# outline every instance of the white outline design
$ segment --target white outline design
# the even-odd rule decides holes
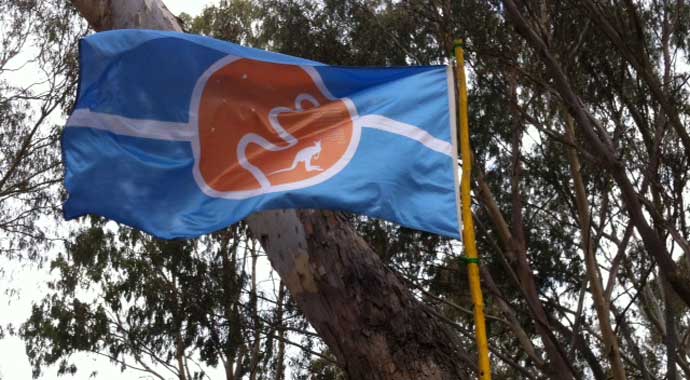
[[[343,156],[331,167],[310,178],[290,183],[272,186],[262,171],[247,160],[245,152],[248,145],[254,143],[269,151],[280,151],[292,147],[298,143],[297,139],[281,127],[277,117],[282,112],[303,112],[302,103],[307,100],[318,107],[318,102],[311,94],[301,93],[295,100],[295,111],[285,107],[272,108],[268,116],[271,126],[288,145],[280,146],[273,144],[258,134],[250,133],[240,138],[236,151],[240,165],[251,173],[260,184],[260,188],[252,190],[222,192],[213,189],[204,180],[199,168],[201,150],[199,138],[198,112],[203,92],[210,77],[219,70],[242,57],[229,55],[213,63],[198,79],[193,90],[190,104],[188,124],[144,119],[135,119],[104,113],[91,112],[87,109],[76,109],[67,121],[67,127],[84,127],[108,131],[119,135],[175,141],[187,141],[191,143],[194,159],[193,175],[197,184],[207,196],[230,199],[244,199],[268,193],[306,188],[325,181],[341,171],[353,158],[360,141],[362,128],[370,128],[388,132],[412,139],[432,150],[454,158],[455,153],[453,133],[451,133],[452,143],[434,137],[423,129],[379,115],[369,115],[359,116],[352,100],[348,98],[335,98],[326,87],[318,71],[313,66],[298,66],[310,76],[319,91],[328,99],[334,101],[343,101],[350,115],[353,130],[350,142]]]
[[[201,150],[198,135],[192,142],[192,149],[194,154],[195,162],[193,173],[197,184],[207,196],[231,199],[243,199],[268,193],[299,189],[315,185],[325,181],[341,171],[353,158],[361,136],[361,129],[353,122],[352,138],[343,156],[332,166],[319,174],[307,179],[286,184],[262,186],[258,189],[237,191],[220,192],[210,187],[203,178],[199,170],[200,154]],[[234,56],[227,56],[216,62],[204,72],[198,80],[194,89],[190,106],[190,124],[198,128],[198,111],[202,94],[208,80],[214,73],[239,58]],[[318,88],[327,99],[335,101],[340,100],[344,102],[352,120],[357,118],[356,108],[349,98],[336,98],[328,91],[324,91],[325,87],[319,74],[314,70],[309,70],[303,66],[299,66],[310,76]],[[269,116],[283,112],[292,111],[286,108],[273,108]],[[281,135],[284,140],[290,144],[288,136],[293,137],[286,132],[287,136]],[[255,177],[259,173],[264,174],[257,168],[254,172],[250,171]],[[278,119],[272,119],[271,124],[275,128],[278,123],[272,123]],[[275,130],[280,134],[280,130]],[[240,141],[246,137],[245,135]]]
[[[293,136],[283,128],[278,119],[279,113],[293,112],[292,109],[285,107],[275,107],[269,111],[269,123],[275,131],[288,145],[282,146],[275,145],[256,133],[248,133],[241,138],[238,144],[236,151],[237,157],[240,165],[251,173],[259,183],[262,189],[268,189],[272,186],[266,174],[259,168],[250,163],[246,156],[246,150],[249,144],[253,143],[259,145],[265,150],[276,152],[286,150],[298,144],[298,139]],[[309,94],[301,93],[296,98],[294,104],[294,111],[299,112],[303,112],[302,101],[308,101],[315,107],[319,107],[320,105],[316,98]]]
[[[379,115],[372,114],[361,116],[354,122],[362,128],[366,127],[404,136],[420,143],[430,149],[446,155],[452,155],[452,145],[445,141],[434,137],[425,130],[409,124],[401,122]]]

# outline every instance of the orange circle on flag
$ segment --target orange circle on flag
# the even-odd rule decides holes
[[[209,77],[201,95],[198,111],[199,145],[198,169],[204,181],[213,191],[226,192],[257,190],[309,180],[335,166],[347,153],[354,134],[352,116],[344,100],[332,98],[322,92],[323,85],[317,85],[318,75],[314,78],[301,67],[243,59],[238,59],[222,67]]]

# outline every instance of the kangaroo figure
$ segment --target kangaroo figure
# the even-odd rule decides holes
[[[313,146],[306,147],[298,152],[297,153],[290,167],[282,169],[269,173],[269,175],[285,172],[291,171],[297,168],[300,163],[304,162],[306,170],[309,172],[312,171],[324,171],[321,167],[314,165],[313,166],[311,161],[319,158],[322,147],[321,146],[321,141],[316,141]]]

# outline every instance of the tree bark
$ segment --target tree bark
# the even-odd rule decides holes
[[[250,363],[249,380],[256,380],[257,378],[259,366],[259,359],[261,352],[261,322],[259,318],[258,299],[258,291],[256,279],[257,275],[256,270],[258,259],[255,240],[247,243],[249,247],[249,252],[251,255],[251,266],[252,270],[251,281],[251,286],[249,300],[254,332],[254,342],[251,350]]]
[[[272,264],[308,320],[328,345],[351,379],[384,380],[452,380],[469,378],[468,368],[474,368],[474,364],[464,353],[463,347],[456,343],[456,337],[427,307],[416,300],[413,295],[345,221],[335,213],[282,210],[256,214],[247,220],[253,235],[258,237]],[[141,28],[182,31],[176,19],[166,8],[161,0],[71,0],[94,29]]]
[[[550,379],[574,379],[575,371],[569,364],[565,353],[555,337],[547,315],[539,297],[533,271],[528,259],[522,214],[522,195],[519,183],[522,170],[520,163],[520,141],[522,134],[521,120],[516,109],[517,103],[517,88],[514,73],[510,73],[509,82],[509,92],[512,99],[511,107],[513,135],[512,147],[512,169],[511,182],[512,210],[511,221],[512,233],[499,209],[488,185],[480,171],[478,177],[479,188],[478,196],[488,213],[497,230],[499,236],[506,248],[506,255],[518,278],[517,280],[531,315],[535,321],[535,328],[542,341],[549,360],[544,366],[544,371]]]
[[[582,101],[575,93],[559,62],[542,39],[529,24],[513,0],[503,0],[507,15],[518,31],[541,57],[544,64],[553,78],[553,85],[560,95],[591,148],[599,156],[600,164],[611,174],[621,191],[621,196],[628,213],[642,239],[647,253],[655,258],[661,270],[666,274],[667,278],[673,289],[686,304],[690,307],[690,278],[680,270],[678,266],[669,253],[663,240],[651,227],[646,219],[639,196],[627,175],[623,162],[619,159],[608,134],[594,117],[586,109]]]
[[[593,300],[597,314],[604,344],[604,350],[610,362],[614,379],[619,380],[626,380],[626,375],[622,362],[617,338],[611,326],[610,318],[609,301],[605,296],[602,281],[599,274],[595,252],[595,247],[591,237],[590,224],[590,206],[587,198],[583,179],[580,172],[581,167],[575,148],[567,147],[570,169],[574,184],[578,215],[581,232],[581,243],[586,265],[586,271],[591,288]],[[565,120],[565,136],[570,143],[575,144],[575,135],[572,117],[567,112],[564,116]]]
[[[539,297],[534,276],[534,272],[527,257],[526,246],[524,242],[524,232],[520,232],[521,238],[514,237],[496,202],[495,198],[480,170],[478,176],[478,196],[480,200],[496,229],[498,235],[506,250],[501,252],[510,264],[516,275],[516,284],[519,286],[535,324],[536,330],[542,341],[549,360],[545,372],[551,379],[573,379],[576,373],[567,360],[567,356],[553,333],[553,329],[549,322],[549,318]],[[514,209],[521,206],[521,196],[514,195],[512,200]]]
[[[616,310],[615,305],[611,305],[611,310],[619,323],[618,326],[622,334],[631,350],[633,358],[639,370],[642,380],[652,380],[653,376],[649,372],[647,368],[646,361],[640,347],[643,346],[634,340],[631,329],[625,317]]]
[[[285,323],[283,315],[284,315],[284,305],[286,302],[286,290],[282,280],[279,286],[279,290],[278,295],[275,321],[278,325],[278,332],[277,332],[279,339],[276,359],[274,379],[277,380],[285,380]]]
[[[307,211],[277,211],[270,219],[261,214],[250,217],[248,221],[254,232],[262,231],[259,236],[272,264],[309,321],[328,345],[351,379],[411,380],[416,379],[462,379],[470,376],[465,367],[475,366],[456,342],[456,336],[424,305],[418,302],[394,273],[388,270],[363,240],[344,220],[338,213]],[[282,226],[297,226],[291,231]],[[458,360],[466,361],[461,366]]]
[[[687,152],[690,152],[690,137],[680,118],[678,111],[670,101],[666,91],[664,91],[664,85],[659,78],[653,71],[646,52],[641,49],[636,52],[621,38],[621,34],[616,29],[605,17],[605,10],[597,3],[591,0],[582,2],[578,2],[578,6],[583,6],[591,12],[592,18],[598,26],[614,45],[634,68],[648,86],[651,94],[660,105],[680,139],[682,144]],[[636,6],[630,1],[625,1],[629,12],[633,13],[633,17],[638,17]],[[665,36],[669,32],[665,23],[663,32]],[[638,36],[639,40],[644,37]]]

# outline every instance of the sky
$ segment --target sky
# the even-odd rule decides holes
[[[10,323],[17,327],[26,320],[31,311],[32,302],[40,300],[47,291],[46,283],[50,280],[51,276],[48,268],[21,267],[4,257],[0,256],[0,268],[6,273],[0,284],[0,326],[5,326]],[[32,380],[31,369],[25,351],[24,343],[17,337],[7,337],[0,340],[0,380]],[[110,380],[147,379],[142,373],[131,371],[121,372],[119,368],[111,363],[106,359],[93,355],[79,354],[74,356],[79,369],[75,377],[63,376],[64,379],[87,379],[93,371],[97,371],[96,380]],[[205,6],[216,4],[218,0],[162,0],[173,14],[178,15],[183,12],[195,16],[201,13]],[[40,379],[57,379],[56,368],[47,368]],[[209,373],[211,378],[222,378],[221,371]],[[15,295],[8,295],[5,290],[15,288],[19,292]],[[17,73],[18,76],[31,77],[31,73]],[[23,78],[10,78],[22,83]]]
[[[219,3],[218,0],[162,0],[168,8],[173,14],[178,15],[183,12],[189,14],[193,16],[199,15],[205,6]]]

